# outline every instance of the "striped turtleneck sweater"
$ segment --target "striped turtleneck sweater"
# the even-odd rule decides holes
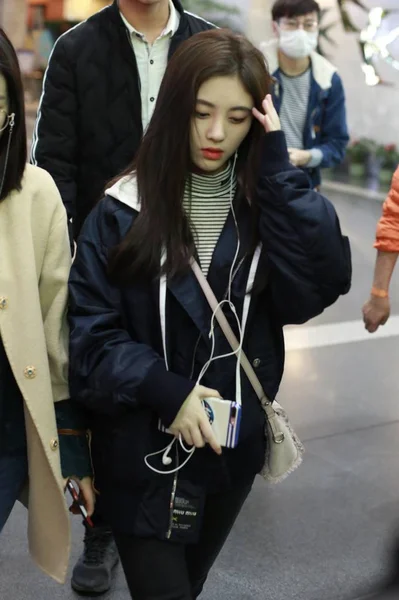
[[[186,185],[183,204],[186,213],[189,219],[202,271],[207,277],[212,259],[213,253],[223,228],[230,210],[230,198],[234,198],[237,184],[235,172],[232,179],[232,166],[230,162],[221,173],[207,175],[191,174]]]

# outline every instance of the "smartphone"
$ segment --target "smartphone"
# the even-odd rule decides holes
[[[235,402],[212,397],[204,399],[202,402],[215,436],[216,440],[220,446],[228,448],[235,448],[239,440],[242,407]],[[158,426],[159,430],[165,433],[171,433],[168,429],[164,427],[160,420]]]
[[[79,492],[77,488],[73,482],[69,479],[66,485],[67,489],[69,492],[73,500],[73,505],[78,509],[82,516],[85,522],[90,527],[95,527],[91,519],[88,515],[86,508],[82,500]]]
[[[218,398],[207,398],[203,400],[203,405],[208,417],[217,441],[223,447],[230,448],[234,448],[238,445],[241,420],[241,405],[231,401]]]

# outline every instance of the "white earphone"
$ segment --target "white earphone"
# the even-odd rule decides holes
[[[182,439],[181,435],[178,437],[174,437],[167,447],[159,451],[152,453],[148,455],[144,458],[145,463],[149,469],[158,474],[167,475],[177,473],[181,469],[188,463],[192,456],[195,450],[194,445],[192,448],[188,449],[185,445]],[[188,455],[182,464],[170,470],[164,471],[156,468],[150,464],[149,459],[153,457],[158,456],[162,453],[162,464],[165,466],[170,466],[174,460],[169,456],[169,454],[177,440],[184,452]]]
[[[237,261],[239,256],[240,248],[240,239],[238,223],[234,209],[233,184],[235,175],[235,170],[238,157],[238,150],[236,150],[234,157],[231,175],[230,186],[230,207],[233,216],[237,234],[237,247],[230,271],[228,289],[227,299],[221,301],[215,310],[212,315],[209,336],[212,340],[212,348],[210,357],[203,367],[197,380],[197,385],[199,385],[211,363],[217,360],[233,356],[237,356],[236,381],[240,382],[240,356],[243,342],[242,335],[242,327],[234,305],[231,301],[231,290],[233,281],[238,269],[235,271]],[[174,437],[167,447],[161,450],[145,456],[144,460],[147,467],[157,474],[166,475],[176,473],[187,464],[196,450],[195,446],[189,449],[184,444],[181,435]],[[239,332],[240,344],[237,350],[221,356],[214,356],[215,346],[214,326],[217,312],[224,304],[228,304],[236,319]],[[162,465],[166,467],[170,466],[174,461],[169,455],[174,445],[178,441],[183,451],[188,455],[181,465],[177,465],[174,469],[163,471],[156,468],[150,464],[149,459],[162,454]]]
[[[168,466],[172,464],[172,459],[169,455],[169,453],[171,449],[172,448],[168,446],[163,455],[162,459],[162,463],[164,466]]]
[[[0,129],[0,133],[6,129],[9,125],[9,133],[6,152],[6,155],[4,163],[4,168],[0,185],[0,198],[1,198],[3,190],[8,164],[10,149],[12,136],[15,124],[15,113],[11,113],[10,115],[7,115],[6,122],[2,129]]]

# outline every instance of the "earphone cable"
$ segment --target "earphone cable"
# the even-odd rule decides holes
[[[0,199],[2,196],[3,188],[4,186],[7,168],[8,164],[10,149],[12,135],[15,123],[15,115],[13,112],[9,117],[9,136],[7,146],[3,172],[0,187]]]

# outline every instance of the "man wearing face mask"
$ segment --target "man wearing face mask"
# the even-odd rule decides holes
[[[320,169],[339,164],[343,159],[349,138],[346,121],[345,98],[341,79],[335,67],[315,51],[318,43],[320,8],[316,0],[277,0],[272,8],[273,28],[277,39],[261,44],[261,48],[267,60],[270,71],[275,76],[274,103],[280,117],[282,128],[286,135],[291,163],[307,171],[315,188],[321,183]]]

